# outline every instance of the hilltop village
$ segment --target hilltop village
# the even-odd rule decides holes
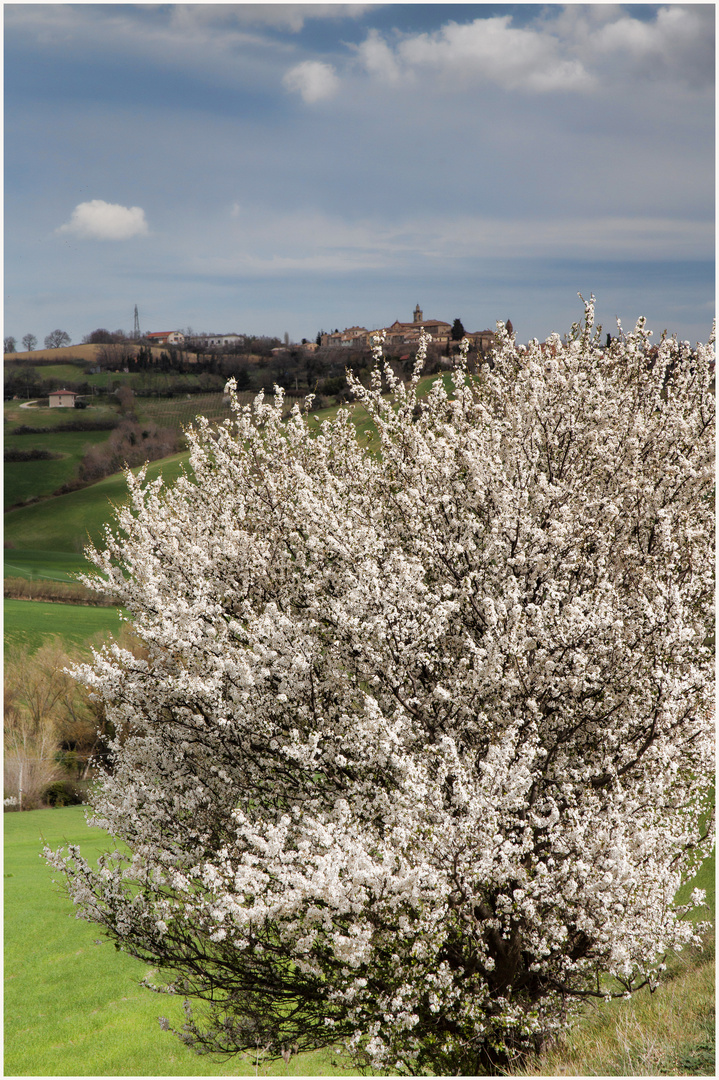
[[[458,318],[452,323],[437,319],[425,319],[421,308],[417,303],[411,323],[396,320],[390,326],[368,330],[364,327],[354,326],[331,332],[320,331],[314,343],[303,339],[299,345],[285,341],[284,346],[276,346],[273,351],[280,352],[284,348],[302,348],[306,350],[346,348],[359,349],[370,349],[378,335],[383,334],[385,347],[391,349],[404,346],[417,346],[422,332],[430,335],[434,345],[447,348],[453,342],[457,342],[464,338],[469,340],[471,349],[480,354],[487,354],[494,346],[496,334],[491,330],[466,331]],[[215,349],[232,350],[243,345],[246,336],[237,333],[221,334],[196,334],[174,330],[144,334],[144,340],[153,345],[173,346],[195,351],[198,347],[205,352]],[[508,329],[512,332],[511,320],[507,320]]]
[[[241,390],[267,386],[269,373],[271,386],[276,383],[284,387],[288,395],[303,394],[310,390],[337,402],[345,398],[347,368],[360,378],[368,374],[373,363],[371,349],[383,335],[383,353],[399,373],[410,374],[422,332],[431,337],[424,371],[433,373],[447,366],[465,338],[470,342],[469,361],[476,364],[488,358],[495,346],[495,333],[491,330],[466,331],[459,318],[452,322],[426,317],[417,303],[411,321],[396,320],[388,327],[369,329],[357,325],[329,332],[319,331],[314,341],[303,339],[298,343],[268,338],[252,338],[236,333],[221,334],[174,331],[151,332],[143,336],[143,341],[155,351],[161,347],[160,363],[176,368],[235,376]],[[505,322],[509,332],[514,332],[510,319]]]
[[[282,386],[288,397],[316,394],[318,407],[347,400],[347,369],[360,379],[368,378],[374,362],[371,350],[377,336],[384,334],[383,353],[399,375],[410,374],[422,332],[431,335],[424,371],[429,375],[449,366],[464,337],[470,341],[470,365],[488,360],[496,342],[493,330],[466,331],[458,318],[451,322],[425,317],[418,303],[409,322],[397,321],[379,330],[355,326],[329,332],[319,331],[314,341],[290,342],[288,334],[281,338],[231,333],[196,333],[190,329],[127,333],[98,329],[86,335],[81,344],[72,346],[66,333],[52,347],[46,338],[46,349],[18,352],[6,342],[5,398],[51,398],[50,405],[83,407],[91,396],[114,394],[122,384],[129,386],[137,397],[148,397],[221,393],[228,377],[235,377],[239,390],[272,392],[275,385]],[[512,332],[511,320],[506,327]]]
[[[383,328],[386,346],[416,345],[422,332],[429,334],[436,345],[445,346],[464,337],[468,339],[472,348],[483,355],[494,347],[495,336],[493,331],[486,330],[467,332],[458,319],[452,324],[438,319],[425,319],[418,303],[414,310],[412,322],[404,322],[397,320],[390,326]],[[336,330],[332,333],[322,334],[320,344],[324,347],[352,347],[369,348],[372,344],[372,340],[380,331],[354,326],[341,331]],[[511,333],[511,320],[508,324]]]

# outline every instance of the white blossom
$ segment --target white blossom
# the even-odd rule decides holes
[[[283,422],[281,394],[242,407],[230,386],[235,418],[216,429],[201,418],[189,433],[191,470],[171,487],[128,474],[130,497],[94,558],[98,589],[113,588],[145,649],[146,661],[111,645],[78,672],[116,725],[111,767],[93,798],[94,820],[118,841],[95,869],[75,848],[48,856],[64,872],[81,915],[102,925],[128,951],[176,975],[170,990],[208,1003],[180,1036],[196,1047],[228,1053],[264,1045],[272,1055],[344,1042],[359,1064],[408,1073],[477,1074],[562,1027],[585,996],[627,992],[657,977],[666,951],[698,939],[673,897],[696,866],[712,769],[711,656],[706,640],[712,610],[713,348],[664,340],[652,347],[643,321],[604,350],[592,328],[592,301],[570,336],[517,347],[500,324],[493,369],[470,375],[464,348],[449,395],[439,380],[424,398],[417,395],[426,342],[407,386],[378,360],[368,388],[350,376],[350,386],[378,430],[379,454],[362,449],[348,408],[313,434],[299,407]]]

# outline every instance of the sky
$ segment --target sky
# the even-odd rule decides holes
[[[461,321],[472,332],[510,318],[520,341],[566,332],[584,311],[577,294],[597,296],[597,320],[611,333],[644,315],[657,336],[665,329],[693,342],[708,339],[715,313],[714,5],[350,4],[9,4],[4,5],[5,85],[5,335],[43,337],[59,327],[76,343],[96,328],[132,330],[135,304],[143,332],[177,329],[314,339],[318,331],[359,325],[371,329],[410,319],[417,303],[426,318]]]

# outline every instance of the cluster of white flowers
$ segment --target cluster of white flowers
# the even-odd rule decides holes
[[[282,394],[241,407],[218,431],[201,419],[190,433],[191,472],[171,488],[128,475],[131,498],[93,560],[130,614],[148,659],[107,647],[79,675],[101,697],[117,732],[111,768],[94,798],[95,820],[119,841],[95,869],[75,850],[53,854],[84,917],[101,923],[125,949],[176,975],[170,990],[208,1003],[197,1021],[190,1013],[182,1037],[201,1049],[228,1053],[261,1045],[276,1055],[341,1042],[376,1070],[477,1074],[564,1025],[582,998],[655,981],[665,952],[697,938],[673,897],[696,861],[712,766],[711,653],[705,642],[712,611],[713,348],[665,340],[652,347],[645,324],[600,349],[589,301],[584,324],[568,336],[518,347],[500,325],[493,369],[470,375],[464,351],[448,394],[442,379],[418,396],[424,345],[411,380],[404,386],[378,356],[370,387],[349,381],[380,437],[377,455],[362,449],[348,408],[314,434],[299,407],[283,422]]]

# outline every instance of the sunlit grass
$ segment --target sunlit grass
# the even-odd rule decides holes
[[[81,553],[89,539],[99,542],[105,524],[112,519],[112,505],[127,500],[127,485],[124,473],[116,473],[89,487],[9,512],[4,517],[5,540],[17,549],[46,550],[56,552]],[[161,473],[169,484],[177,477],[189,456],[183,452],[153,463],[148,468],[148,479]]]
[[[157,1020],[162,1014],[178,1029],[183,1023],[182,1002],[171,997],[159,997],[138,984],[152,970],[145,964],[116,950],[97,927],[75,918],[72,902],[53,882],[53,873],[41,857],[44,840],[52,847],[78,842],[89,861],[97,857],[108,841],[103,831],[87,827],[82,806],[5,814],[5,970],[5,1075],[42,1076],[247,1076],[345,1075],[354,1071],[336,1064],[336,1055],[329,1051],[306,1054],[268,1066],[254,1056],[222,1060],[196,1055],[169,1032],[162,1031]]]
[[[6,549],[4,553],[4,577],[24,577],[31,580],[40,579],[62,582],[73,582],[79,572],[87,572],[90,568],[83,556],[79,553],[47,551]]]

